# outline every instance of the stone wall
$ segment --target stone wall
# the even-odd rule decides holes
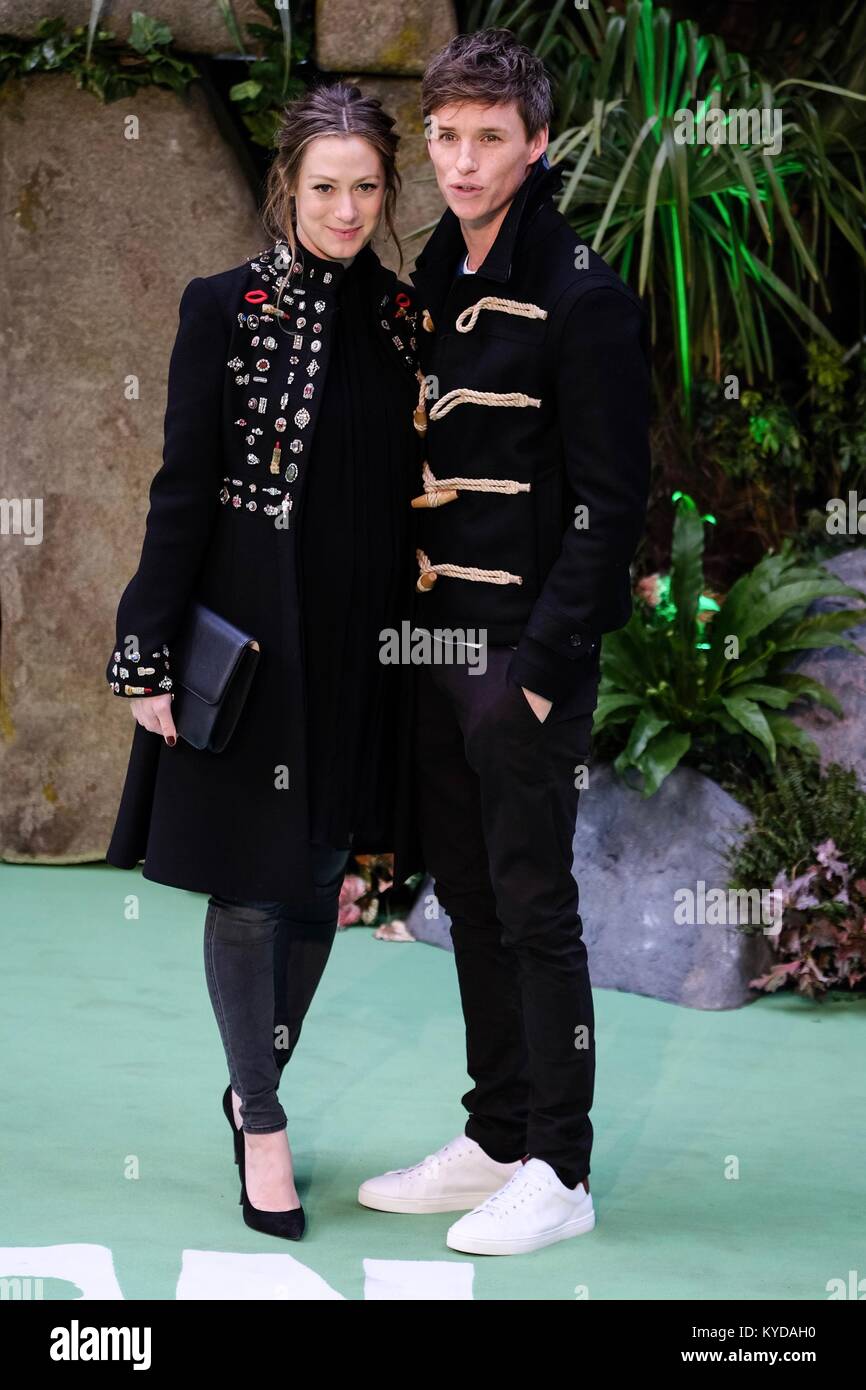
[[[218,6],[211,0],[143,0],[106,0],[100,16],[100,27],[110,30],[119,39],[128,39],[132,12],[141,11],[168,24],[177,47],[191,53],[213,54],[237,52],[221,17]],[[33,33],[36,23],[41,17],[61,18],[71,27],[88,24],[90,12],[89,0],[0,0],[0,32],[18,37],[26,37]],[[249,21],[262,22],[264,17],[255,0],[233,0],[234,10],[241,28]]]
[[[102,856],[116,808],[133,725],[129,708],[109,693],[103,672],[110,653],[117,599],[138,563],[150,481],[160,463],[167,366],[183,287],[194,274],[211,274],[239,262],[261,244],[253,194],[215,128],[203,94],[195,89],[184,103],[171,92],[148,88],[128,103],[102,104],[61,74],[6,86],[0,110],[0,158],[5,169],[5,216],[0,224],[2,367],[0,418],[4,448],[0,496],[42,499],[42,542],[28,545],[23,535],[0,535],[0,665],[4,724],[0,752],[2,854],[7,859],[65,862]],[[124,138],[124,122],[133,106],[139,122],[139,139]]]
[[[420,77],[431,54],[446,43],[456,30],[452,3],[432,3],[428,0],[398,0],[360,5],[357,0],[316,0],[316,63],[321,70],[337,72],[352,70],[367,74]]]

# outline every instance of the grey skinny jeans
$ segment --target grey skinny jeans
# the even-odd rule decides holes
[[[208,900],[204,936],[204,959],[208,990],[223,1043],[232,1087],[241,1100],[242,1129],[251,1133],[271,1133],[287,1127],[287,1118],[276,1094],[281,1075],[296,1046],[305,1017],[330,954],[337,928],[339,894],[350,850],[314,844],[311,848],[315,889],[313,900],[292,902],[239,901],[211,895]]]

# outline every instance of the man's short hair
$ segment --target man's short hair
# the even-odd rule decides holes
[[[490,105],[515,101],[529,139],[551,122],[553,110],[551,83],[541,59],[505,28],[488,28],[466,35],[458,35],[430,59],[423,76],[421,91],[422,114],[425,120],[441,107],[464,101]]]

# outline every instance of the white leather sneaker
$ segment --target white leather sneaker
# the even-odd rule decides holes
[[[470,1210],[497,1191],[523,1164],[519,1159],[512,1163],[500,1163],[490,1158],[477,1142],[463,1133],[413,1166],[388,1171],[361,1184],[358,1194],[358,1203],[377,1210],[404,1213],[429,1213]]]
[[[473,1254],[512,1254],[529,1252],[593,1229],[596,1220],[591,1196],[580,1182],[575,1190],[564,1186],[548,1162],[530,1157],[498,1191],[451,1226],[447,1232],[446,1243],[452,1249]]]

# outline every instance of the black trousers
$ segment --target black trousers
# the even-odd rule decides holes
[[[287,1127],[287,1117],[277,1095],[281,1075],[297,1044],[303,1023],[330,954],[337,929],[340,891],[350,850],[315,844],[311,848],[315,891],[312,899],[288,902],[231,900],[215,895],[209,896],[204,929],[204,961],[209,994],[223,1044],[231,1083],[240,1100],[244,1131],[268,1134]]]
[[[598,664],[588,668],[581,690],[554,705],[543,722],[536,716],[519,686],[506,679],[513,648],[489,646],[486,671],[473,673],[466,661],[417,667],[415,753],[421,834],[426,866],[435,880],[437,896],[449,914],[466,1035],[467,1070],[475,1085],[461,1099],[470,1116],[464,1130],[494,1159],[507,1163],[529,1154],[547,1161],[564,1184],[574,1188],[590,1171],[595,1060],[593,1000],[571,856],[582,767],[587,761],[598,682]]]

